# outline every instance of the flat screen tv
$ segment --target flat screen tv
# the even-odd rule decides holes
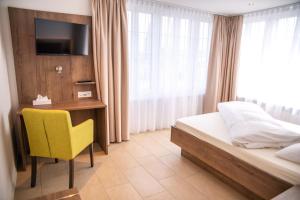
[[[79,24],[63,22],[36,18],[35,21],[35,28],[36,50],[36,54],[39,55],[88,55],[89,43],[89,30],[88,25],[84,24]]]

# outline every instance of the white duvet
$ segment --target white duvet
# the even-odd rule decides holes
[[[260,107],[256,104],[244,102],[232,101],[233,102],[218,103],[218,109],[229,131],[231,138],[233,144],[247,148],[268,148],[266,147],[275,148],[285,147],[292,144],[300,142],[300,126],[278,120],[275,119],[267,113]]]

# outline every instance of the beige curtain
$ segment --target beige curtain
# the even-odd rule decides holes
[[[213,28],[209,61],[208,70],[207,86],[206,93],[204,97],[204,113],[213,112],[217,111],[217,104],[220,102],[235,100],[236,96],[236,79],[238,63],[241,37],[242,29],[242,16],[227,17],[225,16],[218,16],[214,16]]]
[[[98,99],[100,99],[107,105],[108,109],[107,115],[108,131],[109,135],[107,143],[112,142],[119,142],[129,139],[128,126],[128,79],[127,44],[127,25],[126,4],[126,0],[92,0],[92,10],[93,52],[95,73],[97,84]]]

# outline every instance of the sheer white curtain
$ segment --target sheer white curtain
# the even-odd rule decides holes
[[[260,104],[275,117],[284,120],[296,123],[300,123],[300,36],[300,3],[286,6],[248,14],[244,15],[244,21],[241,45],[240,61],[238,79],[238,87],[237,94],[240,100],[254,101]]]
[[[211,32],[213,16],[207,13],[186,8],[178,7],[152,1],[142,0],[129,0],[127,4],[127,9],[129,36],[129,125],[131,134],[149,130],[154,130],[164,128],[168,128],[174,123],[176,118],[197,114],[202,112],[202,97],[205,91]]]

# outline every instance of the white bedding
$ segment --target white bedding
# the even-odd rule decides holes
[[[219,113],[210,113],[208,114],[200,115],[183,118],[176,120],[175,127],[180,129],[223,150],[248,163],[272,175],[288,182],[294,185],[300,184],[300,165],[280,158],[275,155],[278,149],[247,149],[239,147],[232,145],[230,136],[224,123],[224,122]]]
[[[253,103],[242,102],[237,101],[218,103],[219,112],[225,123],[228,129],[233,144],[247,148],[276,148],[285,147],[295,143],[300,143],[300,126],[287,123],[275,119],[267,113],[259,106]]]

